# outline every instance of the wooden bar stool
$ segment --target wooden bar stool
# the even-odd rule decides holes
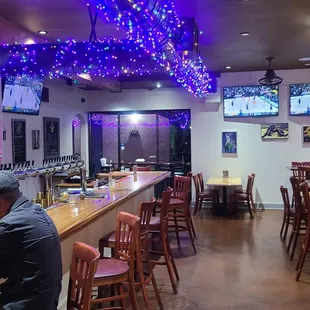
[[[160,217],[151,217],[150,230],[152,233],[152,238],[153,244],[160,240],[163,251],[150,250],[151,253],[158,254],[164,258],[164,262],[152,260],[152,264],[157,265],[163,265],[167,266],[167,268],[173,290],[174,294],[178,294],[176,281],[179,281],[179,276],[169,243],[168,237],[169,215],[169,211],[170,201],[173,190],[169,186],[166,191],[162,193],[162,199],[160,213]]]
[[[138,266],[137,271],[135,271],[135,276],[141,280],[135,282],[135,286],[141,287],[145,304],[148,310],[150,308],[150,304],[147,293],[146,287],[151,281],[160,309],[163,309],[163,306],[153,271],[153,267],[149,256],[149,252],[150,244],[151,240],[149,238],[150,222],[153,210],[155,206],[155,199],[150,202],[144,202],[140,204],[139,212],[140,222],[140,246],[137,250],[140,257],[139,262],[137,257],[136,265]],[[115,252],[114,249],[116,245],[116,236],[115,232],[113,232],[100,239],[99,244],[99,250],[101,255],[103,255],[104,248],[109,247]],[[142,262],[145,262],[147,266],[147,271],[143,270]]]
[[[295,252],[298,239],[299,236],[303,236],[305,231],[307,227],[306,223],[307,219],[307,212],[305,211],[305,207],[302,201],[300,193],[299,184],[301,183],[297,178],[291,177],[290,180],[292,187],[294,197],[295,205],[295,216],[292,230],[290,236],[287,248],[287,252],[289,253],[291,249],[290,261],[291,260],[293,260]]]
[[[120,300],[121,306],[124,309],[124,300],[129,296],[131,301],[132,309],[134,310],[138,310],[135,287],[134,273],[135,258],[137,254],[137,261],[142,258],[139,257],[140,239],[139,233],[140,231],[140,217],[124,212],[118,212],[117,217],[117,224],[115,242],[115,258],[100,259],[98,264],[93,283],[93,287],[98,287],[98,298],[91,300],[91,304],[101,304],[118,300]],[[101,288],[106,286],[116,286],[118,291],[118,295],[109,297],[102,297],[100,293]],[[124,285],[128,286],[129,290],[124,290]],[[143,277],[140,281],[143,282]]]
[[[194,238],[196,235],[190,209],[189,197],[191,182],[191,178],[182,176],[174,176],[174,185],[173,192],[172,196],[170,200],[169,211],[169,221],[174,223],[169,225],[169,232],[175,232],[176,234],[178,246],[180,247],[180,243],[179,232],[188,231],[194,252],[196,253],[196,250],[194,242]],[[161,206],[162,202],[162,198],[156,201],[157,205]],[[180,223],[185,223],[185,226],[178,224]]]
[[[290,206],[290,202],[289,198],[288,189],[282,186],[281,185],[280,190],[282,196],[284,208],[283,217],[280,233],[280,237],[285,241],[286,239],[289,226],[294,224],[295,217],[296,215],[295,208],[291,208]],[[283,234],[284,231],[284,236]]]
[[[296,268],[297,272],[296,277],[296,281],[299,281],[300,275],[302,271],[306,256],[308,251],[310,251],[310,228],[308,224],[307,226],[306,232],[305,236],[299,256]],[[309,188],[307,182],[304,182],[299,185],[300,190],[301,190],[305,207],[305,209],[307,212],[307,222],[310,223],[310,205]]]
[[[73,247],[72,261],[71,262],[67,301],[67,310],[73,310],[77,309],[90,310],[92,287],[92,285],[97,266],[99,260],[100,254],[96,249],[84,243],[76,242]]]
[[[213,209],[215,205],[219,202],[219,198],[218,191],[210,189],[211,190],[203,190],[201,184],[201,179],[198,174],[193,176],[194,186],[195,186],[196,198],[195,204],[194,211],[193,215],[196,215],[198,211],[200,211],[202,207],[203,201],[208,201],[213,203]],[[203,183],[203,179],[202,177],[202,181]]]
[[[246,190],[239,190],[233,191],[235,192],[230,195],[230,203],[229,207],[231,212],[236,204],[241,202],[244,203],[244,202],[247,204],[248,210],[250,214],[251,219],[253,219],[253,213],[255,213],[255,206],[253,196],[253,192],[252,194],[254,184],[255,174],[252,174],[248,176],[248,178]]]

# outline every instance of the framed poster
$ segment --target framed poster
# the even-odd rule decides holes
[[[32,130],[32,149],[35,150],[40,149],[40,130]]]
[[[264,140],[269,140],[273,139],[273,140],[277,139],[279,140],[288,139],[289,135],[289,127],[288,123],[275,123],[273,124],[262,124],[261,127],[261,138],[264,142]]]
[[[13,119],[11,120],[12,128],[12,158],[13,164],[26,161],[26,120],[22,119]]]
[[[303,126],[302,127],[303,143],[309,143],[310,141],[310,127],[309,125],[305,125]]]
[[[222,154],[237,154],[237,132],[235,131],[232,131],[228,132],[222,132]]]
[[[44,140],[44,159],[48,159],[58,157],[60,156],[60,133],[59,118],[53,118],[45,117],[43,118]]]

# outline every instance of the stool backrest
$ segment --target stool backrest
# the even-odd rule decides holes
[[[70,269],[70,275],[68,291],[67,302],[67,309],[70,310],[76,309],[81,310],[89,310],[92,290],[92,285],[98,262],[100,254],[96,249],[84,243],[78,242],[74,243],[72,258]]]
[[[303,211],[304,209],[304,205],[303,205],[299,186],[301,182],[300,181],[300,180],[294,177],[290,177],[291,187],[292,185],[293,197],[294,197],[296,213],[299,213]]]
[[[154,197],[153,200],[150,202],[142,202],[140,205],[139,211],[140,223],[140,239],[142,242],[148,237],[149,231],[150,221],[153,213],[154,207],[155,209],[156,200]]]
[[[135,252],[137,247],[140,243],[140,235],[139,237],[140,229],[140,218],[137,216],[129,213],[123,212],[117,212],[117,222],[115,242],[115,254],[117,258],[123,259],[129,262],[129,265],[133,265],[135,257]]]
[[[190,191],[191,181],[191,177],[177,176],[175,176],[174,179],[173,196],[177,198],[181,199],[185,201],[188,201]]]
[[[246,187],[246,191],[247,195],[251,195],[252,193],[253,183],[254,185],[253,177],[252,175],[248,175],[247,185]]]
[[[169,187],[162,193],[162,200],[160,212],[160,230],[162,234],[166,234],[165,235],[164,237],[168,237],[168,233],[169,215],[169,209],[170,201],[173,191],[173,189]]]
[[[290,202],[289,198],[288,189],[283,187],[282,185],[280,188],[280,189],[283,201],[285,213],[286,212],[289,216],[290,212]]]
[[[201,191],[201,187],[198,173],[197,175],[193,175],[194,186],[195,186],[196,197],[198,197],[198,195]]]
[[[197,174],[199,175],[198,176],[200,184],[200,189],[202,193],[204,190],[204,182],[203,173],[201,172]]]
[[[307,182],[304,182],[299,185],[299,188],[302,194],[305,208],[308,212],[307,213],[308,219],[307,223],[308,222],[306,230],[306,234],[304,244],[305,244],[309,245],[310,237],[310,227],[309,223],[310,219],[310,203],[309,188]]]
[[[310,169],[310,167],[308,166],[300,166],[302,167],[298,167],[297,175],[297,179],[298,178],[300,182],[304,182],[305,180],[309,179]]]

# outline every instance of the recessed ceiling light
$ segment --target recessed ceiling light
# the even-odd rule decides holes
[[[243,36],[248,36],[251,34],[248,32],[241,32],[240,35]]]
[[[228,69],[231,69],[231,66],[227,66],[224,68]]]
[[[310,63],[305,63],[305,66],[310,66]]]
[[[41,30],[37,32],[42,35],[46,35],[48,32],[44,30]]]
[[[302,57],[304,58],[299,58],[298,60],[303,62],[304,61],[310,61],[310,57]]]

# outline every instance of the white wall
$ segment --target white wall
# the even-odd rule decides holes
[[[245,185],[247,175],[253,171],[257,174],[255,189],[256,200],[264,202],[266,208],[281,203],[279,188],[281,184],[289,187],[289,177],[292,173],[286,168],[292,160],[301,161],[310,160],[309,145],[302,145],[301,124],[310,124],[310,117],[288,117],[289,93],[289,84],[294,83],[310,82],[310,70],[284,70],[276,73],[285,79],[280,87],[280,113],[279,117],[252,118],[224,121],[223,116],[223,108],[219,96],[212,95],[206,100],[196,98],[182,89],[157,89],[152,91],[144,90],[129,90],[118,93],[94,92],[89,94],[87,107],[88,111],[114,111],[160,109],[180,109],[190,108],[192,115],[192,166],[194,174],[202,170],[206,179],[211,176],[221,176],[224,169],[228,169],[231,176],[241,176]],[[260,134],[260,123],[289,122],[289,139],[285,141],[274,141],[262,142]],[[223,73],[218,86],[250,85],[257,84],[257,80],[263,76],[264,72],[247,72],[243,73]],[[221,152],[221,134],[222,130],[238,130],[238,158],[223,158]]]
[[[73,146],[72,141],[72,120],[77,119],[76,115],[81,114],[87,121],[86,110],[86,103],[81,103],[81,97],[86,98],[87,94],[86,92],[69,86],[66,86],[64,80],[46,80],[45,84],[49,89],[50,102],[48,103],[42,102],[39,116],[34,116],[22,114],[8,113],[3,113],[3,126],[6,130],[7,139],[3,143],[3,163],[12,163],[12,147],[11,124],[12,119],[26,119],[26,156],[27,160],[35,160],[35,166],[41,166],[44,157],[43,126],[43,117],[55,117],[60,119],[60,156],[71,155]],[[88,140],[87,129],[87,123],[81,125],[82,127],[82,157],[88,159],[87,138]],[[28,180],[26,185],[22,180],[21,187],[27,197],[32,198],[35,194],[34,192],[38,186],[38,183],[35,188],[32,180]],[[40,150],[32,150],[32,130],[40,130]]]

